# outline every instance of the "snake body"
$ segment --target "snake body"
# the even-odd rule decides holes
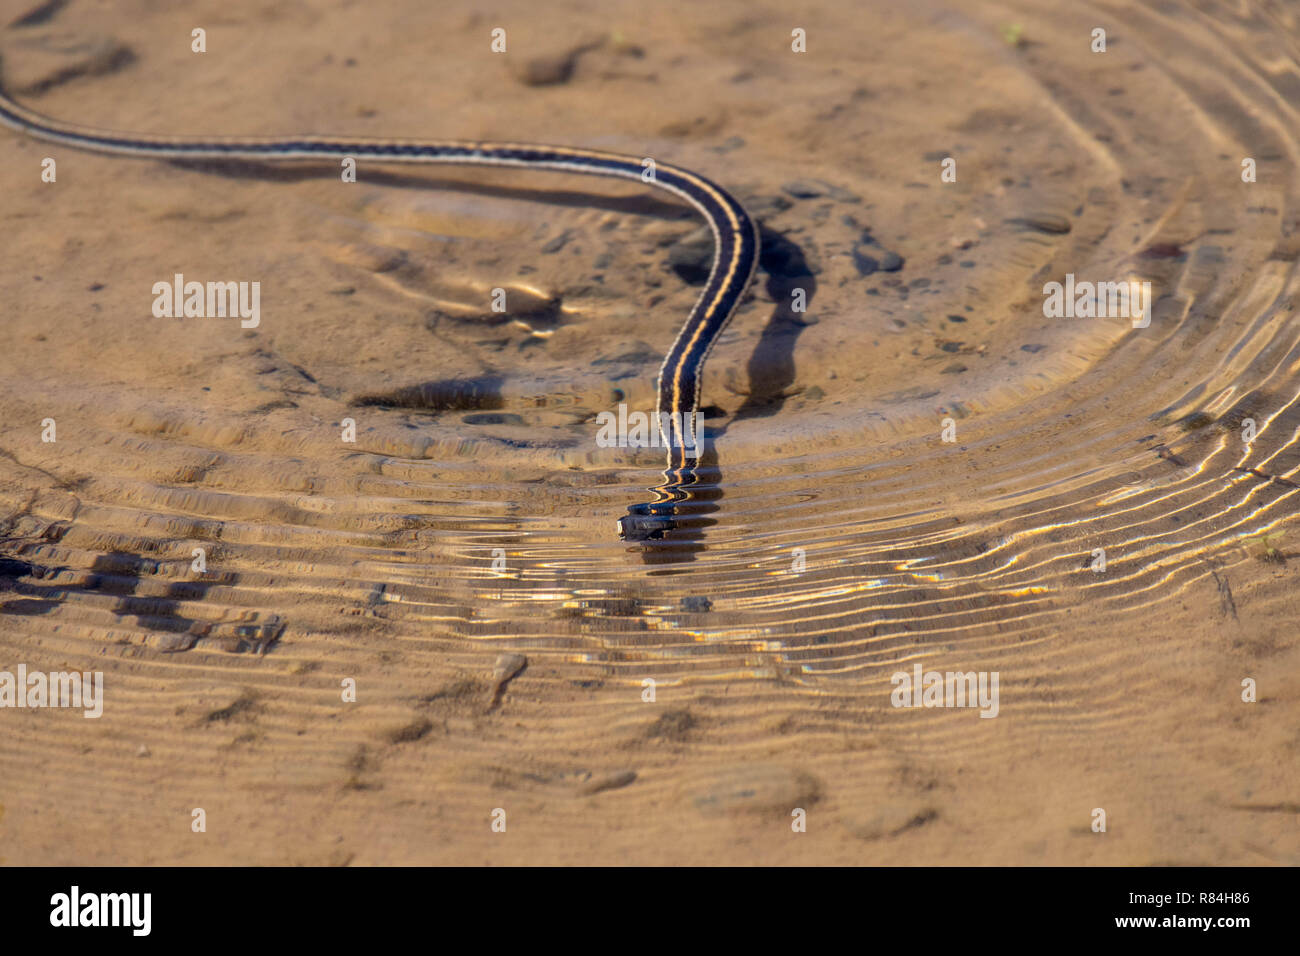
[[[703,436],[683,433],[684,426],[695,421],[700,405],[700,375],[710,350],[732,316],[754,272],[760,253],[757,228],[740,203],[714,182],[684,168],[625,155],[581,148],[517,143],[423,140],[398,140],[320,136],[268,137],[176,137],[103,131],[53,120],[18,104],[0,88],[0,123],[37,139],[92,152],[147,159],[180,160],[294,161],[353,158],[395,163],[479,165],[541,169],[639,180],[685,199],[706,219],[714,236],[715,250],[709,279],[664,359],[658,378],[656,418],[667,457],[663,481],[653,489],[655,501],[631,506],[618,523],[619,536],[631,541],[657,538],[678,525],[673,518],[694,479],[692,450]]]

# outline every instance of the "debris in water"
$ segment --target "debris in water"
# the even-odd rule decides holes
[[[488,708],[490,710],[496,707],[507,683],[521,672],[527,663],[527,658],[519,654],[510,653],[500,655],[495,663],[491,681],[490,697]]]

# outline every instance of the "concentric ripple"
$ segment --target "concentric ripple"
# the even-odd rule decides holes
[[[841,32],[819,25],[816,54],[795,62],[780,44],[756,44],[761,18],[699,31],[694,54],[714,64],[717,102],[670,123],[686,92],[666,69],[655,86],[614,70],[609,95],[632,103],[625,116],[568,117],[562,99],[534,95],[573,124],[544,121],[508,90],[489,119],[458,117],[437,135],[554,140],[668,157],[732,187],[763,223],[765,256],[751,296],[713,353],[705,379],[711,445],[702,529],[638,547],[618,541],[614,521],[657,480],[657,450],[598,447],[596,415],[619,404],[650,411],[658,362],[692,300],[708,236],[684,209],[627,186],[512,173],[376,174],[343,191],[329,178],[67,158],[79,179],[58,202],[98,204],[93,219],[14,186],[8,229],[29,257],[3,276],[15,344],[2,361],[0,630],[72,656],[119,643],[183,654],[254,652],[307,660],[379,647],[458,656],[499,641],[557,663],[595,665],[615,680],[771,677],[819,686],[834,675],[878,677],[906,662],[956,652],[969,661],[1063,640],[1076,608],[1104,609],[1136,628],[1191,589],[1219,589],[1238,564],[1293,546],[1300,477],[1300,214],[1296,205],[1300,22],[1287,4],[1200,3],[1175,9],[1155,3],[1063,5],[878,5],[865,33],[860,10]],[[200,279],[261,278],[263,327],[150,319],[143,289],[179,270]],[[1154,305],[1147,329],[1120,318],[1046,318],[1042,286],[1070,274],[1082,280],[1150,282]],[[38,108],[74,120],[76,97],[54,92]],[[37,147],[8,137],[2,148],[28,163]],[[495,288],[515,304],[502,315],[486,306]],[[50,345],[64,334],[82,337],[75,356]],[[42,443],[36,422],[57,421],[57,443]],[[1089,50],[1097,26],[1108,30],[1107,52]],[[140,236],[116,234],[115,222],[140,223]]]

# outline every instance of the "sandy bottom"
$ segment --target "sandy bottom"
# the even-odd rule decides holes
[[[703,535],[639,549],[613,536],[614,521],[658,478],[656,453],[595,447],[593,416],[618,404],[652,408],[657,365],[708,272],[709,234],[687,208],[632,184],[532,172],[362,167],[353,185],[332,168],[188,167],[83,153],[0,130],[2,353],[0,357],[0,695],[5,672],[103,672],[103,717],[68,709],[0,708],[0,864],[1300,864],[1300,657],[1296,502],[1300,489],[1300,214],[1296,213],[1300,22],[1283,8],[1129,3],[812,4],[792,19],[782,5],[499,4],[487,15],[468,4],[305,2],[235,10],[213,0],[180,12],[126,0],[113,6],[49,4],[0,28],[5,88],[36,111],[88,126],[171,134],[422,136],[582,145],[683,164],[734,190],[764,226],[764,259],[750,295],[711,356],[705,382],[720,488]],[[1152,283],[1152,324],[1044,316],[1041,286],[1068,273]],[[174,276],[262,283],[260,326],[225,318],[153,319],[151,286]],[[998,710],[893,707],[892,679],[914,668],[999,675]],[[1110,51],[1088,50],[1095,25],[1110,25]],[[495,288],[507,291],[507,314],[485,306]],[[1241,157],[1257,161],[1257,182],[1241,182]],[[196,26],[207,28],[207,53],[189,50]],[[493,28],[507,30],[507,53],[490,51]]]

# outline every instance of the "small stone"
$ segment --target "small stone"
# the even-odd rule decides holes
[[[425,737],[433,727],[432,721],[424,718],[420,718],[403,725],[389,729],[385,735],[390,742],[395,744],[413,742]]]
[[[565,230],[558,236],[550,240],[541,247],[542,254],[553,254],[562,250],[572,236],[573,230]]]
[[[862,276],[869,276],[876,272],[880,266],[879,261],[875,258],[866,254],[860,247],[855,247],[852,253],[854,264],[857,269]]]
[[[690,792],[689,798],[696,808],[705,813],[725,813],[763,811],[787,815],[794,809],[807,807],[819,798],[820,786],[816,779],[804,772],[783,766],[761,765],[740,765],[721,768]]]
[[[527,658],[523,655],[512,653],[499,655],[496,661],[491,679],[491,685],[488,709],[493,709],[499,702],[506,684],[521,672],[527,663]]]
[[[525,60],[511,60],[512,73],[518,81],[527,86],[553,85],[567,82],[571,77],[576,61],[576,55],[570,51],[562,54],[536,56]]]
[[[151,752],[147,745],[141,744],[136,751],[136,756],[142,758],[151,756]]]
[[[797,180],[783,184],[782,189],[790,196],[799,199],[813,198],[829,194],[828,184],[815,180]]]
[[[187,633],[166,632],[159,634],[151,634],[146,639],[146,644],[164,653],[174,653],[189,650],[194,646],[196,639],[194,635]]]
[[[519,673],[527,663],[527,658],[523,655],[512,653],[499,655],[495,663],[492,678],[493,682],[498,685],[507,682]]]
[[[938,811],[932,807],[923,805],[919,806],[908,803],[893,803],[882,806],[872,816],[861,822],[849,825],[850,831],[860,839],[872,840],[895,836],[907,830],[925,825],[938,817]]]
[[[1023,230],[1055,235],[1066,234],[1071,231],[1071,223],[1064,217],[1048,213],[1034,213],[1023,217],[1007,219],[1006,223],[1020,227]]]
[[[606,790],[620,788],[628,785],[636,779],[637,775],[635,771],[623,770],[593,775],[577,785],[577,794],[583,796],[594,794]]]
[[[509,62],[510,69],[516,80],[527,86],[538,86],[565,83],[571,78],[579,56],[585,52],[602,46],[607,38],[600,36],[588,36],[565,51],[524,58],[510,56]]]
[[[1138,254],[1141,259],[1186,259],[1186,253],[1179,245],[1172,243],[1156,243],[1147,247]]]
[[[905,261],[902,257],[895,253],[887,251],[880,261],[880,267],[882,271],[889,272],[894,272],[899,271],[903,268]]]
[[[675,742],[683,742],[691,731],[697,724],[697,720],[688,708],[665,711],[644,730],[644,737],[651,739],[664,739]]]
[[[523,417],[513,413],[474,413],[463,416],[462,420],[465,424],[479,426],[498,425],[517,426],[521,427],[526,426],[527,422]]]
[[[796,180],[783,185],[782,190],[796,199],[805,199],[821,197],[828,197],[836,201],[852,203],[861,202],[860,197],[844,189],[822,180]]]

